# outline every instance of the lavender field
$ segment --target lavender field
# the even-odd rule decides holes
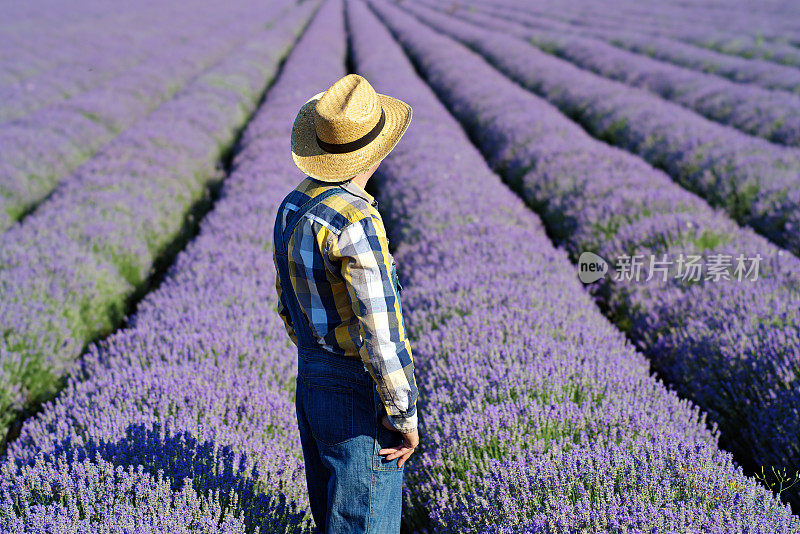
[[[278,314],[271,225],[283,197],[304,178],[289,156],[289,130],[302,103],[349,72],[361,73],[376,89],[410,103],[415,120],[367,186],[379,202],[404,290],[403,311],[416,365],[421,444],[404,469],[403,533],[800,533],[800,6],[788,1],[580,0],[563,4],[533,0],[189,0],[181,2],[0,2],[0,358],[0,533],[314,533],[294,406],[297,353]]]

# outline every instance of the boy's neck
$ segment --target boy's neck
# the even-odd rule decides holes
[[[352,182],[358,185],[363,189],[366,190],[366,184],[370,177],[370,176],[362,174],[363,175],[358,175],[353,178]]]

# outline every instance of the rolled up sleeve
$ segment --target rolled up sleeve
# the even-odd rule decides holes
[[[414,374],[414,366],[410,343],[406,335],[399,298],[391,276],[392,260],[388,247],[388,241],[382,221],[376,217],[372,216],[363,218],[344,227],[338,237],[332,239],[328,252],[329,258],[332,262],[340,261],[341,275],[347,285],[353,312],[358,320],[363,343],[359,348],[361,358],[375,383],[392,425],[401,432],[409,432],[416,428],[418,421],[416,407],[418,392]]]

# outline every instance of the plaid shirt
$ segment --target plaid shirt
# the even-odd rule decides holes
[[[327,350],[349,357],[360,358],[375,382],[391,423],[398,430],[408,432],[417,427],[416,401],[418,396],[410,343],[406,335],[399,298],[391,276],[394,260],[388,249],[388,238],[374,197],[352,181],[328,183],[307,177],[290,194],[281,222],[285,228],[288,213],[330,187],[341,187],[341,194],[332,195],[310,210],[297,225],[288,243],[289,274],[301,308],[318,343]],[[281,288],[280,277],[276,277],[276,287],[279,298],[277,309],[293,342],[298,344]]]

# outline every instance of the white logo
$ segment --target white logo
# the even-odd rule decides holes
[[[608,263],[603,258],[596,254],[591,252],[583,252],[580,256],[578,262],[578,271],[579,279],[585,284],[592,283],[602,278],[608,273],[609,267]]]

